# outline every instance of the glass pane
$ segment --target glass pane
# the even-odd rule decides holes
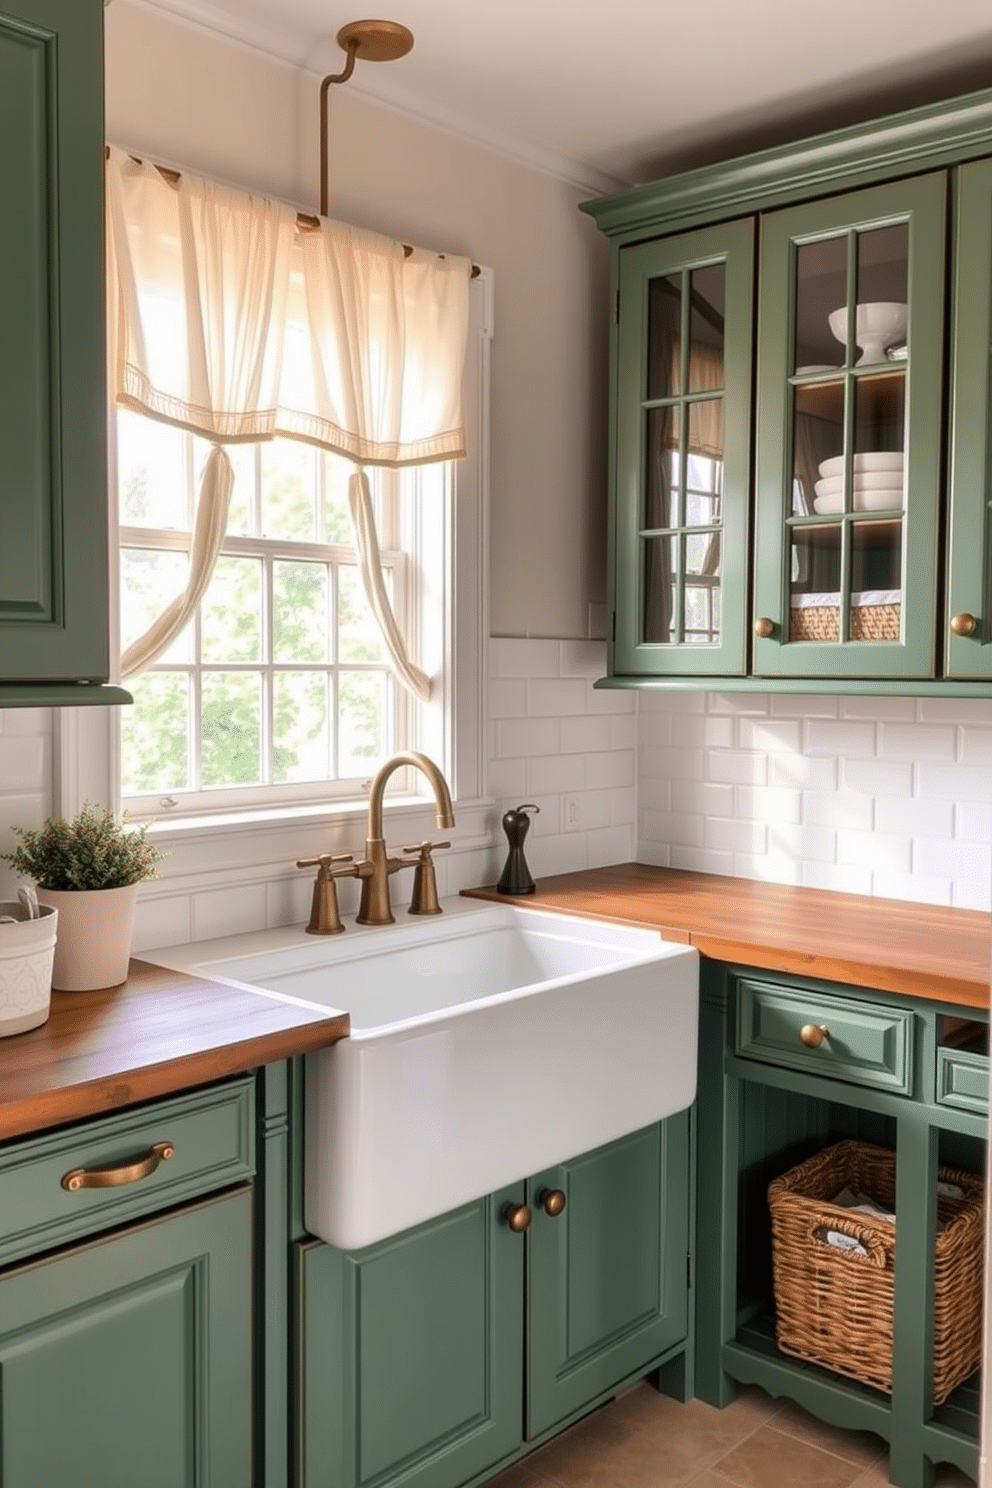
[[[254,673],[206,673],[202,679],[201,718],[201,764],[203,784],[208,787],[257,784],[261,779],[261,677]]]
[[[837,641],[840,637],[840,598],[841,560],[845,530],[841,524],[792,527],[790,563],[791,582],[789,638],[793,641]]]
[[[681,349],[680,336],[681,318],[682,274],[675,274],[670,276],[654,278],[649,283],[648,300],[647,395],[648,399],[659,399],[678,395],[681,390]]]
[[[261,560],[223,556],[218,559],[201,607],[201,658],[205,661],[256,661],[261,659],[262,597],[262,565]]]
[[[648,644],[668,644],[674,639],[677,596],[676,564],[678,539],[668,537],[648,538],[644,543],[644,566],[643,641]]]
[[[686,481],[686,526],[715,526],[720,524],[723,481],[723,461],[691,454],[687,460]]]
[[[381,662],[385,660],[385,653],[378,625],[369,609],[356,566],[343,565],[338,568],[338,656],[340,662]],[[388,593],[392,599],[391,575],[387,569],[384,576]]]
[[[902,222],[889,226],[859,233],[857,244],[857,318],[856,333],[861,363],[868,364],[890,359],[905,360],[907,347],[907,314],[909,235],[908,222]]]
[[[847,300],[847,233],[816,242],[799,245],[796,252],[795,331],[793,368],[797,374],[809,374],[836,367],[843,363],[843,329],[840,346],[828,318],[835,310],[844,308]]]
[[[897,597],[902,588],[902,523],[900,517],[882,521],[859,520],[853,523],[852,537],[851,594],[868,591],[887,594]]]
[[[176,597],[184,592],[188,576],[188,557],[185,553],[158,549],[139,549],[123,548],[120,555],[120,617],[122,649],[126,648],[144,634],[152,623]],[[181,662],[191,660],[193,627],[189,622],[159,659],[164,662]]]
[[[152,792],[166,793],[189,788],[191,781],[189,757],[190,723],[189,681],[187,675],[147,673],[127,683],[134,699],[133,706],[121,709],[121,788],[125,795]]]
[[[276,661],[302,661],[319,662],[328,660],[329,634],[329,571],[325,564],[302,561],[275,561],[273,565],[273,656]]]
[[[327,454],[324,458],[325,474],[324,512],[325,542],[351,547],[355,544],[348,499],[348,482],[355,469],[349,461]]]
[[[794,390],[793,455],[793,511],[798,514],[820,513],[843,510],[844,442],[844,413],[845,385],[843,381],[827,381],[796,386]]]
[[[720,640],[720,583],[721,541],[719,533],[713,533],[708,536],[692,535],[686,537],[684,641],[691,644],[714,644]]]
[[[273,680],[273,777],[276,782],[325,780],[330,774],[330,741],[327,675],[322,673],[277,673]]]
[[[679,456],[681,411],[678,405],[649,410],[646,419],[645,505],[644,520],[645,529],[679,526],[681,462]]]
[[[340,778],[363,777],[374,771],[386,754],[388,719],[388,677],[382,672],[352,672],[339,675],[338,740],[338,773]]]
[[[191,510],[188,486],[184,433],[154,420],[122,409],[117,411],[117,459],[120,520],[122,524],[188,531],[191,525]]]
[[[856,384],[854,444],[855,454],[870,457],[855,462],[855,490],[858,476],[883,475],[886,479],[878,485],[902,487],[903,454],[905,439],[905,371],[893,368],[890,372],[868,377],[859,377]],[[899,501],[891,504],[902,504],[901,493]]]
[[[262,515],[262,531],[265,536],[312,541],[316,532],[316,451],[307,445],[289,440],[277,440],[260,446]]]
[[[690,275],[690,347],[687,389],[691,392],[722,388],[724,379],[725,268],[723,263],[692,271]]]

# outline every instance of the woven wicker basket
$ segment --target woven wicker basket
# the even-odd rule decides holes
[[[848,634],[852,640],[877,640],[898,641],[900,636],[901,607],[897,602],[871,605],[851,605]],[[792,608],[790,616],[790,641],[821,641],[834,642],[839,639],[839,609],[835,606],[797,606]]]
[[[893,1311],[896,1227],[891,1223],[828,1202],[845,1187],[867,1194],[884,1207],[895,1208],[895,1153],[852,1139],[825,1150],[773,1181],[767,1190],[771,1214],[777,1344],[784,1353],[809,1360],[887,1392],[892,1388]],[[934,1400],[938,1405],[981,1364],[982,1332],[983,1238],[984,1185],[981,1178],[961,1170],[940,1168],[939,1178],[962,1189],[962,1198],[937,1196],[938,1224],[935,1261]],[[855,1237],[869,1253],[865,1257],[828,1245],[821,1235],[828,1229]]]

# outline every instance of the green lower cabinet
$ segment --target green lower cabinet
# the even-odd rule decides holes
[[[402,1481],[404,1488],[453,1488],[488,1474],[628,1380],[643,1374],[686,1341],[689,1214],[689,1115],[685,1112],[359,1252],[347,1253],[317,1241],[303,1241],[295,1251],[298,1314],[296,1488],[377,1488]],[[515,1208],[525,1228],[515,1231],[506,1220]]]
[[[0,1483],[9,1488],[246,1488],[251,1482],[252,1194],[245,1188],[54,1255],[49,1259],[0,1272]]]
[[[536,1176],[527,1186],[534,1217],[528,1240],[527,1437],[536,1437],[686,1337],[689,1185],[688,1160],[688,1112],[681,1114]],[[559,1215],[545,1213],[541,1196],[564,1193],[566,1205]]]
[[[515,1450],[520,1440],[524,1239],[499,1221],[504,1206],[523,1198],[522,1185],[471,1204],[354,1254],[315,1241],[297,1246],[297,1276],[301,1334],[297,1484],[305,1488],[365,1488],[401,1478],[413,1488],[443,1488],[470,1479]]]

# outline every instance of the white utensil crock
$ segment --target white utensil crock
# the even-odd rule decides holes
[[[13,917],[17,923],[0,922],[0,1037],[16,1034],[40,1026],[49,1016],[58,913],[53,907],[43,906],[39,919],[29,920],[21,903],[0,901],[0,914]]]

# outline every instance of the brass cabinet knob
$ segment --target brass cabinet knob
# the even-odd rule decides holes
[[[532,1210],[527,1204],[509,1204],[505,1205],[501,1215],[502,1221],[513,1233],[522,1234],[529,1230],[532,1220]]]
[[[806,1046],[814,1049],[820,1047],[824,1039],[830,1039],[830,1031],[827,1025],[806,1024],[801,1029],[799,1035],[800,1041]]]
[[[537,1196],[537,1202],[548,1216],[554,1218],[560,1215],[566,1207],[566,1195],[561,1189],[542,1189]]]
[[[775,622],[769,617],[763,616],[756,619],[753,626],[754,632],[758,637],[765,638],[771,637],[775,631]]]
[[[954,634],[964,637],[974,635],[978,628],[978,621],[975,616],[967,612],[960,612],[952,617],[950,621],[950,628]]]

